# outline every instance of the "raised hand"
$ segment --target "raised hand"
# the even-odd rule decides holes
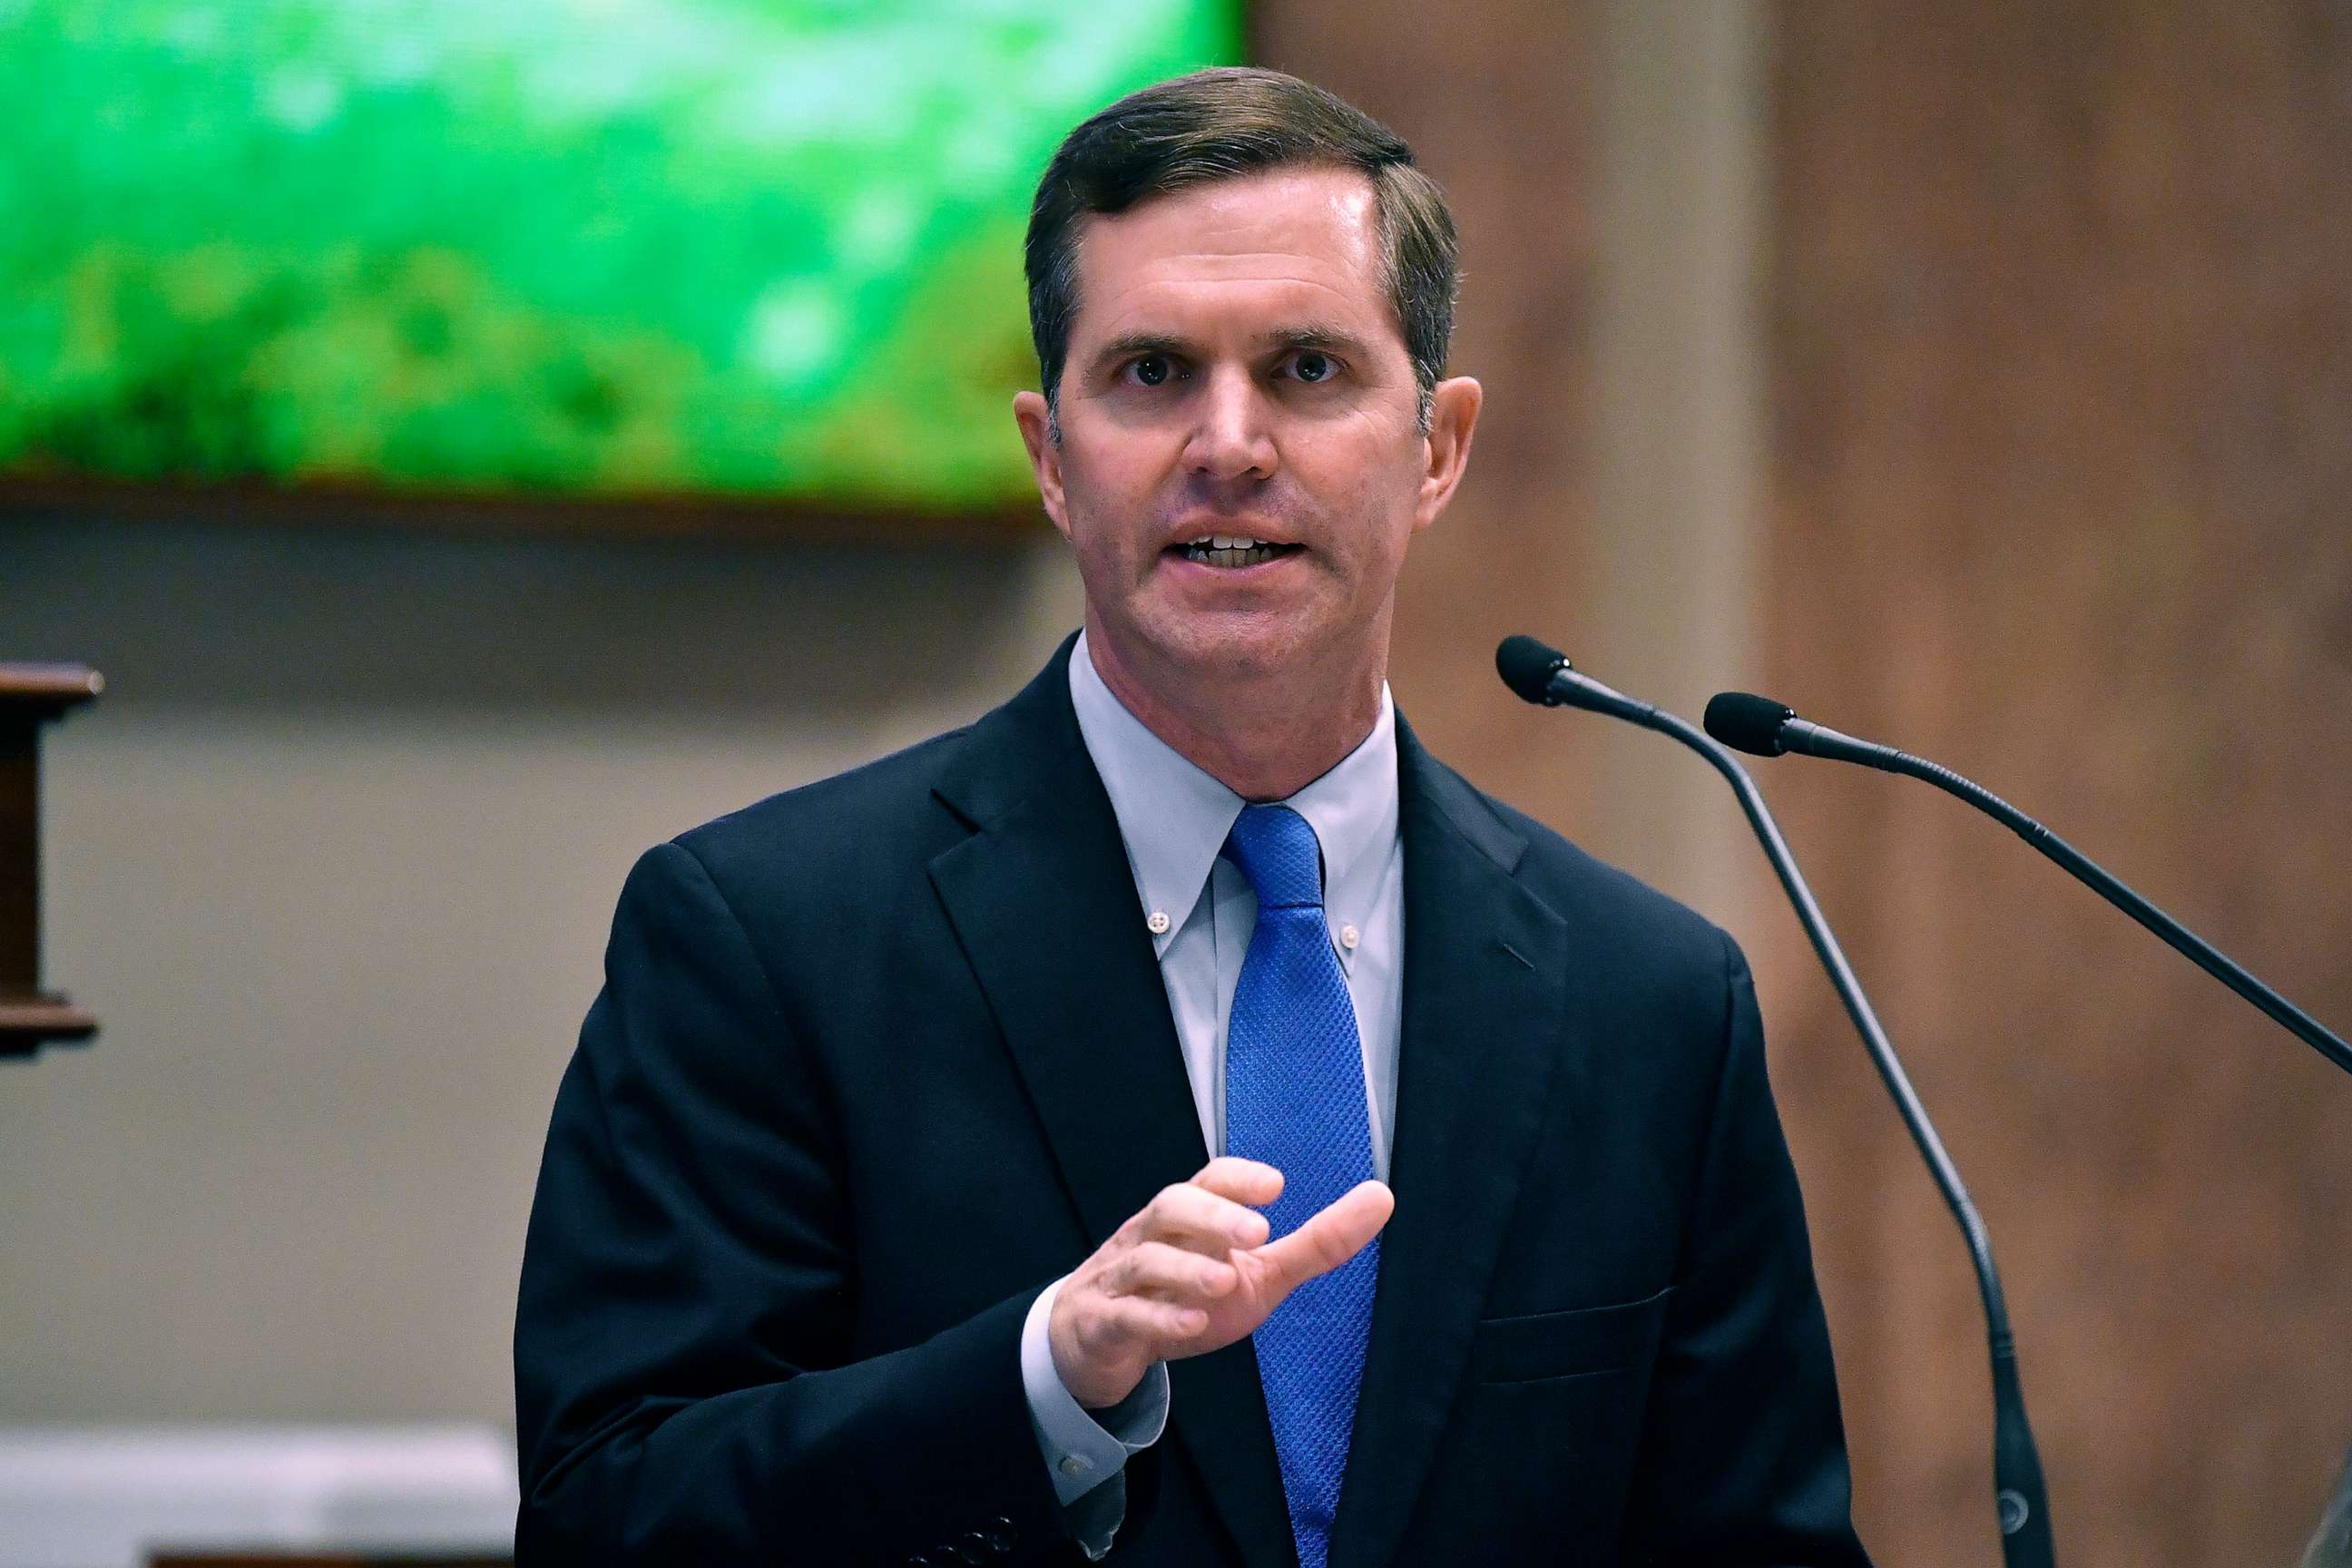
[[[1362,1182],[1286,1236],[1269,1242],[1269,1223],[1254,1206],[1274,1203],[1283,1190],[1283,1173],[1264,1163],[1229,1156],[1213,1159],[1188,1182],[1168,1186],[1065,1280],[1048,1320],[1048,1338],[1056,1371],[1081,1406],[1103,1409],[1131,1393],[1153,1363],[1207,1353],[1253,1332],[1298,1284],[1340,1266],[1370,1242],[1393,1213],[1393,1195],[1380,1181]]]

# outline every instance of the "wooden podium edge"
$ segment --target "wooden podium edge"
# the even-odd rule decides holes
[[[95,1016],[60,994],[28,996],[0,996],[0,1058],[33,1057],[46,1044],[77,1044],[88,1041],[98,1029]]]
[[[99,697],[106,688],[103,676],[90,667],[71,663],[9,661],[0,660],[0,704],[50,716]]]
[[[103,676],[85,664],[0,659],[0,876],[25,879],[21,899],[12,894],[0,912],[0,1059],[30,1058],[45,1045],[87,1042],[97,1031],[97,1019],[63,994],[40,991],[38,925],[38,742],[41,725],[97,697],[106,689]]]

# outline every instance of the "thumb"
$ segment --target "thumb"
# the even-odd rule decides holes
[[[1268,1266],[1274,1285],[1284,1293],[1311,1279],[1339,1267],[1359,1253],[1384,1226],[1393,1212],[1394,1199],[1390,1188],[1377,1180],[1368,1180],[1357,1185],[1289,1234],[1257,1249],[1258,1257]]]

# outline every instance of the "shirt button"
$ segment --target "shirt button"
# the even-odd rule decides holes
[[[1359,928],[1352,924],[1343,924],[1339,932],[1339,942],[1343,948],[1353,952],[1358,946],[1361,938]]]
[[[1150,912],[1146,921],[1149,931],[1155,935],[1160,935],[1168,932],[1172,923],[1169,915],[1165,911],[1156,910]]]
[[[1064,1475],[1074,1478],[1084,1475],[1093,1468],[1091,1462],[1082,1456],[1069,1455],[1061,1459],[1058,1468]]]

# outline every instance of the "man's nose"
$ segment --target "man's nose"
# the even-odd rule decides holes
[[[1200,416],[1185,453],[1185,462],[1193,472],[1216,479],[1271,477],[1278,462],[1268,420],[1270,412],[1262,391],[1245,369],[1227,366],[1215,369],[1196,405]]]

